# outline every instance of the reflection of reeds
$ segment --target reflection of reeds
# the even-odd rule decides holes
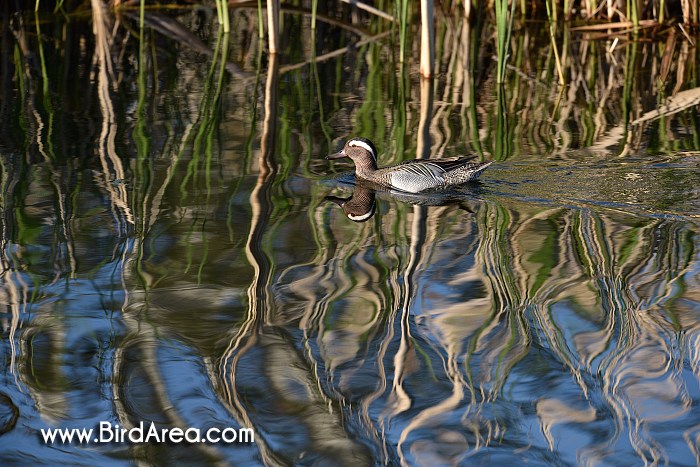
[[[411,372],[411,368],[415,366],[416,352],[414,339],[411,333],[410,311],[416,308],[414,303],[419,285],[419,272],[425,268],[429,259],[427,238],[428,234],[428,212],[425,206],[413,206],[411,224],[410,241],[406,266],[399,276],[399,282],[397,298],[399,307],[396,313],[400,323],[400,337],[399,346],[394,357],[394,371],[389,418],[397,416],[411,407],[411,398],[403,386],[403,381]],[[430,137],[429,130],[433,104],[433,94],[432,81],[424,77],[421,81],[421,113],[417,138],[417,159],[430,158]],[[402,445],[414,426],[410,423],[402,432],[397,444],[397,451],[403,464],[407,464]]]
[[[693,257],[682,250],[678,255],[665,253],[662,245],[657,255],[649,254],[662,238],[667,245],[690,244],[663,225],[649,219],[641,229],[583,210],[543,210],[535,213],[525,206],[503,207],[489,202],[480,207],[475,224],[478,228],[475,270],[465,271],[453,280],[467,284],[483,278],[488,287],[486,299],[474,299],[455,309],[427,309],[417,302],[418,271],[435,259],[432,254],[415,256],[414,240],[425,249],[443,240],[456,241],[460,234],[435,228],[444,216],[421,216],[414,212],[412,224],[400,224],[395,238],[406,235],[411,241],[407,265],[396,272],[396,284],[382,301],[398,309],[390,314],[388,333],[374,336],[381,348],[395,347],[386,376],[387,380],[362,403],[363,408],[384,399],[389,417],[409,413],[398,442],[399,457],[416,449],[414,434],[441,424],[468,401],[463,423],[472,430],[471,438],[459,441],[468,445],[472,455],[486,446],[492,446],[513,427],[508,420],[492,418],[491,412],[504,396],[510,375],[523,369],[524,359],[537,347],[570,370],[571,380],[579,389],[583,402],[571,407],[566,399],[544,398],[537,401],[537,414],[544,437],[552,450],[558,443],[557,423],[594,424],[598,410],[612,410],[614,430],[610,440],[589,446],[579,454],[584,462],[604,462],[626,432],[637,455],[650,462],[668,460],[667,454],[646,427],[657,420],[646,417],[636,377],[647,381],[662,377],[657,387],[668,386],[666,401],[678,405],[680,412],[668,413],[671,418],[683,416],[690,401],[680,379],[682,363],[668,350],[670,335],[667,323],[639,311],[667,305],[680,290],[672,284],[688,273]],[[419,401],[404,389],[415,371],[418,334],[413,321],[406,319],[405,308],[426,316],[445,356],[432,360],[432,368],[443,368],[452,390],[441,389],[444,397],[422,409],[408,412]],[[292,284],[300,292],[313,288],[319,277],[340,279],[347,275],[340,263],[332,262],[333,275],[321,266],[322,275]],[[299,323],[308,335],[331,333],[316,319]],[[351,247],[343,240],[343,252],[334,252],[339,257],[362,255],[367,246],[366,241]],[[572,312],[585,322],[594,324],[595,333],[575,328],[563,317]],[[343,294],[330,293],[324,302],[341,306]],[[647,363],[637,359],[652,349],[659,353]],[[651,304],[634,297],[639,293],[662,300]],[[668,291],[644,289],[660,282]],[[629,292],[620,290],[620,283],[634,284]],[[690,443],[696,433],[690,430],[687,436]],[[573,311],[566,311],[560,305],[568,303]],[[386,423],[369,417],[367,423]],[[338,368],[325,359],[325,367]],[[647,263],[652,256],[661,262]],[[470,316],[469,326],[460,323]]]
[[[228,34],[219,34],[212,64],[204,79],[201,101],[192,103],[193,120],[182,134],[178,134],[180,147],[171,148],[172,154],[164,172],[154,170],[154,162],[161,163],[154,151],[148,123],[148,82],[149,60],[143,51],[148,49],[147,36],[143,36],[139,65],[138,86],[139,101],[136,107],[136,123],[133,135],[137,148],[133,184],[133,211],[138,221],[134,240],[125,245],[121,266],[126,297],[122,317],[128,328],[139,335],[138,339],[125,339],[115,353],[113,370],[116,383],[128,379],[132,373],[144,372],[151,390],[145,394],[156,402],[153,410],[166,415],[164,423],[183,428],[192,423],[185,420],[177,401],[172,400],[165,380],[160,372],[157,350],[159,343],[151,324],[140,326],[141,314],[155,315],[160,311],[150,303],[151,293],[166,274],[154,274],[143,267],[151,260],[142,253],[152,247],[149,240],[158,238],[158,234],[153,232],[152,226],[162,220],[161,205],[185,151],[191,151],[192,157],[182,184],[204,177],[206,183],[204,199],[209,200],[212,188],[210,180],[215,150],[214,143],[221,116],[220,100],[226,82],[228,58]],[[133,427],[133,409],[126,402],[132,395],[130,386],[115,384],[113,390],[117,415],[122,426]],[[208,240],[204,234],[203,242],[199,245],[190,244],[186,246],[187,255],[193,256],[193,250],[201,245],[203,258],[199,266],[198,278],[207,262]],[[200,444],[197,448],[209,459],[223,461],[217,448]],[[138,446],[131,454],[137,458],[148,455],[150,448]],[[139,368],[135,369],[126,353],[139,352]],[[196,227],[194,221],[188,234],[192,235]],[[202,162],[206,173],[202,174]],[[169,151],[167,144],[163,152]]]
[[[221,376],[226,389],[227,402],[243,426],[253,427],[247,408],[237,390],[237,376],[239,362],[258,341],[258,335],[262,327],[270,318],[266,314],[272,310],[268,288],[271,281],[272,266],[269,258],[263,247],[263,238],[271,212],[270,187],[275,175],[276,165],[273,159],[276,137],[278,82],[279,65],[276,55],[271,55],[268,63],[264,110],[263,130],[258,167],[259,174],[256,185],[250,194],[251,214],[251,223],[245,249],[247,259],[253,270],[253,278],[247,292],[248,300],[248,310],[246,318],[231,341],[222,359]],[[265,461],[270,462],[274,456],[263,440],[258,438]]]
[[[121,160],[116,152],[115,142],[117,131],[115,114],[110,94],[110,85],[114,82],[112,64],[110,53],[110,33],[109,29],[111,22],[104,5],[100,0],[92,0],[93,28],[96,39],[96,47],[95,52],[99,67],[97,88],[103,119],[98,149],[99,158],[102,166],[101,181],[102,188],[108,193],[111,199],[115,219],[120,225],[123,217],[129,224],[133,224],[134,220],[125,186],[126,174]],[[119,231],[125,231],[123,226]]]
[[[12,192],[12,188],[17,181],[11,179],[9,168],[3,157],[0,161],[1,174],[0,179],[0,192],[3,203],[0,207],[0,212],[3,217],[0,221],[0,307],[6,315],[9,315],[9,323],[7,318],[0,320],[3,332],[7,332],[7,339],[9,346],[9,371],[15,380],[15,384],[19,385],[17,366],[16,360],[18,355],[17,338],[22,316],[26,309],[30,296],[28,287],[20,271],[19,262],[13,253],[16,249],[16,245],[12,241],[8,225],[7,213],[13,212],[12,206],[10,202],[11,198],[5,195]]]

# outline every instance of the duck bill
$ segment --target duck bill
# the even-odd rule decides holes
[[[347,157],[347,156],[344,151],[342,151],[326,156],[326,159],[329,160],[341,159]]]
[[[327,201],[332,202],[336,204],[341,207],[351,198],[344,198],[332,196],[326,196],[325,199]]]

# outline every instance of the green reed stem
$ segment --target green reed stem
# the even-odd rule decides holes
[[[223,15],[221,10],[220,5],[221,0],[215,0],[216,2],[217,18],[218,22],[220,25],[223,24]]]
[[[140,31],[139,36],[139,40],[142,44],[143,40],[143,34],[145,19],[145,0],[141,0],[140,2],[139,13],[139,25]]]
[[[502,86],[497,86],[497,100],[498,104],[496,125],[494,147],[494,159],[498,161],[506,160],[510,154],[510,143],[508,119],[507,120],[508,111],[508,107],[505,100],[506,96],[506,89]]]
[[[622,121],[626,133],[628,133],[633,111],[634,102],[632,96],[635,83],[635,75],[637,60],[637,55],[638,41],[632,41],[627,45],[626,52],[626,62],[625,67],[624,82],[621,105],[622,115]],[[626,136],[622,142],[621,155],[625,152],[628,142],[628,136]]]
[[[37,37],[39,52],[41,71],[42,73],[44,98],[47,98],[48,94],[48,75],[46,67],[44,51],[41,38],[40,20],[39,19],[37,10],[35,10],[35,20]],[[38,9],[39,1],[37,1],[36,5]]]
[[[323,97],[325,94],[322,90],[321,81],[319,77],[318,68],[316,58],[317,51],[316,48],[316,43],[315,30],[312,36],[312,56],[311,69],[316,90],[316,97],[318,104],[319,120],[321,129],[325,137],[327,147],[329,151],[332,149],[332,137],[331,135],[332,131],[327,122],[324,113]]]
[[[227,0],[216,0],[217,15],[219,23],[223,28],[224,33],[230,32],[230,25],[228,8],[228,4]]]
[[[196,182],[198,178],[200,162],[202,158],[202,148],[207,147],[207,143],[211,136],[210,128],[215,124],[216,120],[215,105],[218,98],[214,89],[214,85],[215,73],[220,60],[226,58],[221,55],[223,44],[228,42],[229,36],[222,34],[222,28],[219,28],[213,58],[205,82],[198,114],[195,126],[195,132],[192,149],[192,156],[190,161],[187,166],[187,171],[180,185],[181,195],[183,199],[188,194],[187,187],[191,178],[196,188]],[[206,150],[204,156],[207,156]]]
[[[484,150],[480,139],[479,126],[479,118],[477,110],[477,91],[476,86],[477,66],[481,42],[483,23],[483,11],[480,5],[477,9],[476,17],[477,19],[474,29],[469,31],[470,37],[468,51],[469,49],[468,72],[465,79],[467,79],[469,88],[467,125],[471,140],[471,145],[473,149],[479,156],[482,161],[484,157]]]
[[[597,9],[597,7],[596,0],[587,0],[587,19],[591,19],[593,15],[593,14]]]
[[[402,159],[405,152],[405,143],[407,131],[407,96],[410,92],[410,83],[409,66],[404,63],[400,63],[398,72],[395,76],[397,81],[397,94],[395,98],[396,105],[393,105],[393,126],[391,139],[395,145],[395,149],[394,153],[398,155]]]
[[[400,8],[399,16],[400,50],[400,62],[403,63],[405,58],[405,48],[407,32],[408,5],[408,0],[400,0],[399,4]]]
[[[658,21],[659,24],[663,24],[665,17],[665,0],[660,0],[659,6]]]
[[[499,84],[505,82],[505,75],[506,65],[508,58],[508,47],[512,30],[512,23],[515,11],[515,0],[511,4],[511,10],[509,15],[508,8],[508,0],[495,0],[497,31],[497,55],[498,59],[497,74],[497,81]]]
[[[136,154],[135,175],[134,184],[136,189],[135,194],[141,191],[140,203],[134,203],[135,207],[144,207],[146,201],[148,185],[150,181],[151,175],[150,159],[148,155],[150,151],[150,140],[148,136],[148,122],[146,116],[147,81],[146,70],[145,42],[143,34],[143,21],[141,22],[137,82],[137,103],[135,115],[135,124],[132,137],[136,146]],[[140,219],[144,222],[147,217],[144,212],[141,212]],[[145,234],[145,225],[141,225],[141,232]],[[141,0],[141,8],[145,2]]]
[[[224,33],[226,33],[230,32],[230,22],[228,5],[228,1],[226,0],[221,0],[223,8],[224,24]]]
[[[205,147],[205,176],[207,199],[208,201],[212,192],[211,181],[214,139],[218,129],[221,115],[219,111],[221,95],[223,90],[226,73],[226,65],[228,61],[228,50],[230,39],[227,33],[220,30],[219,34],[221,36],[221,50],[217,57],[214,58],[214,62],[219,58],[219,72],[215,90],[212,97],[209,111],[205,117],[205,125],[207,129],[204,137]],[[207,250],[208,242],[204,242],[205,250],[205,258]],[[200,271],[202,270],[203,262],[200,266]]]
[[[48,116],[47,134],[46,145],[47,146],[49,158],[54,159],[55,152],[53,148],[53,125],[55,112],[54,111],[49,90],[49,77],[46,65],[46,61],[43,47],[39,16],[37,11],[35,11],[35,18],[37,38],[39,52],[42,82],[42,101]]]
[[[263,13],[262,15],[262,0],[258,0],[257,16],[258,20],[258,26],[259,38],[264,38]]]
[[[639,25],[638,6],[637,0],[627,0],[626,10],[628,17],[630,17],[633,24],[633,27],[635,31],[637,30]]]
[[[316,30],[316,18],[317,12],[318,0],[312,0],[312,7],[311,26],[312,30]]]
[[[547,14],[549,18],[549,34],[551,43],[554,53],[555,58],[555,62],[559,79],[559,84],[564,86],[565,82],[564,75],[560,58],[559,56],[557,42],[555,36],[555,27],[556,19],[553,21],[552,17],[554,16],[556,10],[556,6],[552,4],[553,2],[552,0],[548,0],[545,2],[546,6]]]

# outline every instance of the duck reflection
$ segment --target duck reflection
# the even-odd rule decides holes
[[[325,200],[333,202],[342,208],[347,218],[355,222],[365,222],[374,216],[376,209],[376,191],[365,186],[356,186],[351,196],[346,198],[331,196],[326,196]]]
[[[335,203],[342,208],[347,218],[355,222],[365,222],[373,217],[376,212],[376,200],[377,194],[387,196],[405,203],[421,206],[441,206],[454,205],[470,213],[475,212],[469,207],[468,202],[479,201],[481,190],[479,186],[464,188],[460,191],[427,193],[414,194],[385,189],[377,185],[365,182],[358,182],[352,189],[352,195],[348,197],[326,196],[325,200]]]

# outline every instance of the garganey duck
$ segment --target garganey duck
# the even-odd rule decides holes
[[[410,160],[397,165],[381,168],[377,168],[377,151],[373,143],[366,138],[354,137],[346,142],[345,146],[340,152],[327,156],[326,159],[330,160],[348,157],[354,162],[356,178],[367,180],[384,187],[410,193],[418,193],[426,190],[437,189],[460,185],[477,179],[481,174],[492,162],[473,162],[474,156],[470,156],[425,160]]]

